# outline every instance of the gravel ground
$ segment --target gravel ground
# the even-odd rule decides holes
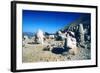
[[[60,47],[61,48],[54,48],[60,44],[59,43],[63,42],[61,41],[51,41],[51,43],[49,39],[49,42],[45,42],[44,45],[39,44],[35,44],[29,40],[26,41],[22,43],[25,45],[23,45],[22,54],[22,61],[23,63],[34,62],[47,62],[51,61],[49,62],[54,61],[60,61],[75,60],[86,60],[91,59],[91,55],[90,50],[85,48],[79,47],[78,48],[79,51],[78,54],[74,55],[70,54],[70,53],[65,51],[64,48]],[[47,45],[51,45],[56,46],[52,48],[53,49],[47,50],[49,49],[45,50],[44,49]]]

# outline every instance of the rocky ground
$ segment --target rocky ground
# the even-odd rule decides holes
[[[54,61],[60,61],[75,60],[87,60],[91,58],[91,56],[90,49],[85,48],[80,46],[78,46],[78,54],[74,55],[75,54],[70,54],[69,52],[64,49],[62,45],[64,44],[64,41],[56,41],[52,39],[53,40],[49,40],[45,41],[43,45],[41,44],[37,44],[32,41],[32,39],[27,39],[29,40],[23,41],[22,57],[22,61],[23,63],[34,62],[47,62],[51,61],[49,62]],[[52,45],[50,46],[47,45]],[[52,49],[49,49],[50,48]]]

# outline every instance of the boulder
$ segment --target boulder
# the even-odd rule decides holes
[[[58,31],[58,34],[57,39],[60,40],[64,40],[66,37],[66,33],[62,33],[61,31]]]
[[[29,37],[25,35],[24,38],[24,40],[27,40],[28,38]]]

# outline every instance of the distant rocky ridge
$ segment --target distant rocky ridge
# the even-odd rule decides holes
[[[28,32],[23,32],[23,38],[24,36],[28,36],[28,38],[30,38],[34,36],[35,34],[36,33]]]

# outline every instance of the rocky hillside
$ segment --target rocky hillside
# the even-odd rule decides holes
[[[67,31],[71,31],[75,33],[75,37],[77,41],[77,45],[81,46],[85,48],[90,49],[90,44],[91,46],[90,42],[91,44],[91,18],[90,20],[91,16],[92,15],[85,15],[81,16],[81,17],[77,19],[73,22],[67,25],[63,28],[62,27],[61,31],[66,32]]]

